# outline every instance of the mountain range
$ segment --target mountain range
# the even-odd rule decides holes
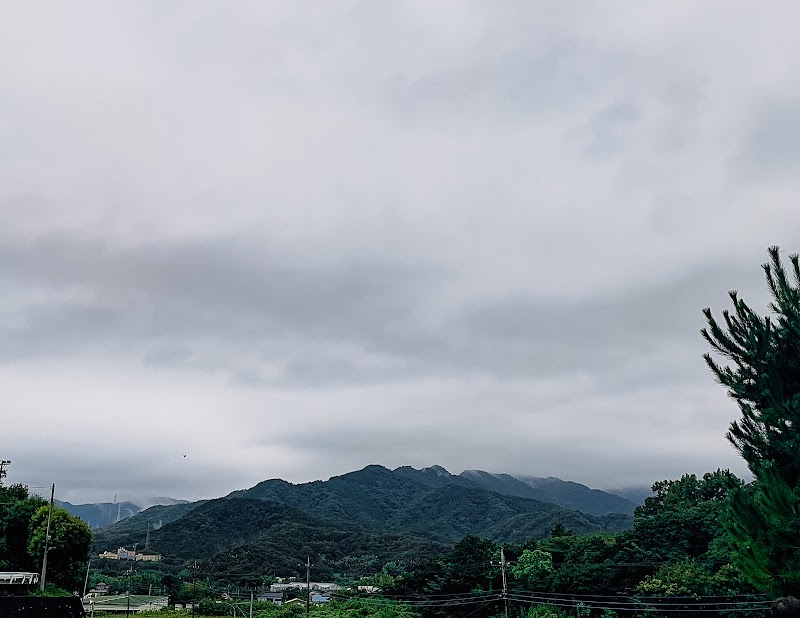
[[[206,561],[218,576],[239,577],[255,573],[293,575],[307,555],[315,556],[317,575],[359,571],[375,571],[388,561],[417,560],[450,546],[468,534],[500,541],[518,543],[547,536],[558,523],[578,533],[625,530],[631,526],[634,504],[624,498],[555,478],[519,478],[473,470],[455,476],[438,465],[420,470],[405,466],[394,470],[375,465],[326,480],[296,485],[279,479],[266,480],[252,487],[214,500],[153,507],[95,532],[93,551],[99,552],[133,545],[163,554],[165,564],[177,566],[194,559]]]
[[[157,505],[174,505],[188,502],[167,497],[142,498],[136,502],[130,501],[80,504],[76,505],[69,502],[54,500],[56,505],[81,518],[94,530],[104,527],[133,516],[144,510]]]

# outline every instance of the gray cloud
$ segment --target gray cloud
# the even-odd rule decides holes
[[[371,463],[429,465],[568,477],[610,487],[722,466],[742,466],[722,436],[736,412],[702,364],[701,309],[727,307],[726,291],[735,287],[759,309],[767,304],[758,266],[772,243],[797,252],[798,224],[793,176],[797,46],[791,20],[755,7],[732,12],[726,4],[582,5],[404,3],[391,6],[346,1],[317,6],[240,3],[233,7],[204,3],[1,7],[0,16],[0,405],[18,420],[8,431],[14,474],[38,486],[56,480],[71,499],[120,492],[207,498],[275,475],[298,481],[322,478]]]

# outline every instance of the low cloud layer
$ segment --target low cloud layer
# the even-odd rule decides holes
[[[800,219],[797,215],[798,49],[789,2],[769,10],[718,2],[602,5],[442,3],[412,2],[392,6],[345,1],[320,5],[173,3],[9,5],[0,8],[0,398],[6,418],[0,456],[14,460],[8,478],[38,487],[56,483],[61,498],[75,502],[146,496],[213,497],[275,476],[302,483],[375,463],[559,476],[599,487],[620,487],[724,467],[746,471],[723,435],[738,411],[702,364],[702,307],[722,310],[733,287],[760,309],[767,303],[760,265],[770,244],[800,252]]]

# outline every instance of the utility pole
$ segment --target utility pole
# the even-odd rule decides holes
[[[44,592],[45,586],[48,551],[49,551],[50,535],[49,531],[50,527],[52,511],[54,499],[54,491],[55,485],[52,483],[51,490],[51,495],[48,513],[45,540],[45,544],[40,582],[40,591]]]
[[[87,567],[84,586],[83,592],[83,596],[82,598],[86,596],[86,594],[88,583],[89,573],[91,561],[90,559],[87,563]]]
[[[2,485],[3,478],[7,477],[7,472],[6,467],[11,465],[11,461],[9,460],[0,460],[0,485]]]
[[[191,567],[193,574],[193,591],[192,614],[192,618],[194,618],[195,614],[196,598],[196,572],[198,567],[196,559]]]
[[[504,610],[505,618],[509,618],[507,587],[507,572],[506,570],[508,563],[505,558],[504,554],[504,550],[501,546],[500,555],[500,562],[496,563],[492,562],[493,566],[500,566],[502,575],[502,597],[504,604]]]
[[[149,539],[150,527],[150,523],[147,524],[147,529],[145,545],[144,551],[147,552],[149,548]]]
[[[250,597],[250,603],[249,618],[253,618],[253,600],[254,594],[253,590],[251,590]]]
[[[310,569],[311,565],[310,561],[310,557],[307,557],[306,569],[307,575],[307,587],[306,610],[306,618],[309,618],[310,610],[310,597],[311,599],[310,590]]]
[[[130,605],[131,583],[131,576],[134,571],[132,567],[129,567],[125,574],[128,576],[127,597],[127,601],[126,618],[130,615]]]

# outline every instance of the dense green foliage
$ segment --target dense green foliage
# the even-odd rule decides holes
[[[421,536],[364,530],[351,525],[323,521],[291,507],[263,500],[232,498],[209,501],[189,511],[181,518],[150,533],[150,548],[165,555],[165,566],[182,564],[198,558],[205,574],[235,582],[258,581],[262,575],[300,575],[300,565],[309,555],[314,557],[316,577],[332,578],[335,573],[358,576],[379,570],[384,563],[393,560],[414,560],[420,556],[443,551],[445,544]],[[142,535],[138,531],[119,533],[112,527],[97,532],[94,548],[122,546],[131,547],[134,542],[142,543]]]
[[[44,548],[48,511],[48,503],[37,496],[29,496],[27,487],[18,484],[8,487],[0,486],[0,571],[15,571],[40,572]],[[58,507],[53,507],[50,525],[50,549],[48,556],[47,581],[68,590],[81,589],[92,537],[89,528],[83,521]]]
[[[392,602],[371,602],[367,600],[352,599],[332,602],[324,605],[313,605],[309,614],[314,618],[419,618],[419,614],[405,604]],[[197,618],[209,618],[213,616],[249,615],[249,601],[228,601],[208,598],[198,604]],[[278,606],[271,603],[253,603],[253,618],[300,618],[305,615],[305,608],[301,605],[293,605]],[[146,612],[136,615],[164,618],[186,618],[187,612],[164,610],[156,612]]]
[[[740,408],[741,418],[731,424],[727,437],[745,460],[754,476],[753,484],[731,493],[731,510],[725,520],[728,532],[735,542],[734,562],[753,583],[776,594],[800,594],[800,414],[800,263],[797,256],[790,257],[793,272],[788,273],[781,261],[779,247],[769,249],[770,262],[763,266],[773,302],[769,305],[774,315],[763,317],[750,308],[735,291],[730,293],[734,312],[723,311],[724,325],[716,321],[709,309],[703,310],[709,326],[701,332],[713,349],[731,362],[732,366],[721,366],[708,353],[705,358],[717,380],[724,386]]]
[[[549,601],[570,607],[570,615],[576,615],[580,602],[596,616],[620,603],[640,608],[638,615],[647,615],[643,608],[649,604],[662,608],[667,602],[672,616],[691,616],[697,607],[708,609],[725,606],[719,603],[732,602],[730,616],[738,608],[749,610],[765,608],[765,602],[731,564],[731,548],[722,523],[729,495],[742,486],[741,481],[727,471],[717,471],[703,476],[685,475],[680,480],[658,482],[653,487],[653,496],[636,510],[633,529],[629,531],[576,535],[562,526],[555,527],[548,539],[530,539],[524,545],[504,544],[505,556],[513,563],[508,570],[510,597],[518,607]],[[418,565],[385,586],[387,591],[400,595],[439,595],[500,590],[499,546],[490,540],[466,537],[449,553]],[[422,610],[427,616],[465,615],[475,609],[471,604],[445,610],[437,607]],[[496,600],[483,611],[484,616],[496,613],[498,606]],[[558,616],[560,611],[552,608],[546,611]]]

